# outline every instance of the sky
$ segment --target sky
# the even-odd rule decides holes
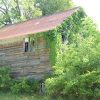
[[[100,31],[100,0],[73,0],[75,4],[75,5],[80,6],[82,6],[89,17],[91,17],[98,26],[98,27]]]

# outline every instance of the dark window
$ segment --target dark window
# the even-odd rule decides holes
[[[25,42],[25,52],[28,52],[29,50],[29,42]]]
[[[62,34],[62,42],[64,43],[66,40],[65,36],[66,35]]]

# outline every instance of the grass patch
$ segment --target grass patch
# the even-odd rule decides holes
[[[49,96],[44,96],[34,95],[36,94],[31,95],[23,94],[24,95],[20,94],[22,95],[9,93],[4,93],[0,92],[0,100],[51,100]]]

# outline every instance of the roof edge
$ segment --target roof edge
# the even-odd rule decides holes
[[[0,28],[0,30],[7,27],[19,24],[29,21],[42,18],[47,17],[58,14],[66,12],[72,10],[77,10],[81,8],[80,6],[76,6],[76,7],[66,10],[65,10],[61,12],[62,11],[58,12],[48,15],[42,16],[35,18],[34,18],[20,22],[19,22],[12,24],[7,25]]]

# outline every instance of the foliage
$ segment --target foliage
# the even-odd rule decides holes
[[[50,97],[46,95],[41,95],[33,94],[29,95],[31,94],[16,94],[10,93],[12,92],[6,93],[0,92],[0,100],[51,100],[51,98]],[[60,100],[62,99],[58,99],[56,100]]]
[[[64,94],[66,95],[66,94],[70,95],[74,95],[78,97],[79,97],[94,98],[95,98],[95,99],[100,97],[100,71],[98,72],[99,71],[95,72],[97,71],[91,71],[93,72],[88,72],[87,74],[79,76],[77,79],[72,80],[68,82],[66,80],[65,85],[65,87],[63,91]]]
[[[49,31],[45,33],[44,32],[44,37],[46,41],[47,45],[46,43],[47,48],[50,48],[50,57],[51,65],[55,65],[56,61],[57,63],[56,58],[60,55],[58,55],[61,43],[61,32],[60,34],[56,28],[55,30]]]
[[[72,0],[36,0],[36,4],[42,11],[42,15],[47,15],[57,12],[66,10],[72,7],[73,5]]]
[[[20,93],[27,92],[27,94],[30,88],[30,86],[28,85],[26,80],[22,80],[20,81],[15,81],[11,87],[11,91],[14,93]]]
[[[62,58],[61,59],[62,53],[61,54],[62,50],[62,36],[60,35],[64,34],[66,38],[66,40],[67,40],[69,44],[73,41],[73,43],[77,41],[75,40],[76,38],[74,35],[79,33],[76,31],[80,31],[76,29],[81,26],[83,25],[81,25],[82,21],[82,20],[86,15],[82,8],[79,9],[81,10],[79,10],[70,17],[65,21],[58,27],[55,29],[44,33],[45,40],[47,41],[47,47],[50,48],[50,57],[51,63],[54,67],[56,63],[61,62]]]
[[[61,96],[66,96],[70,100],[69,96],[70,97],[76,98],[76,100],[83,98],[83,100],[88,99],[94,100],[100,97],[100,48],[100,33],[96,28],[96,26],[91,19],[86,16],[82,9],[80,9],[65,21],[61,26],[57,28],[56,33],[57,34],[61,33],[65,35],[67,40],[67,43],[62,45],[56,44],[55,49],[53,46],[54,51],[52,50],[51,54],[53,54],[55,50],[56,53],[55,60],[55,63],[53,64],[54,74],[53,72],[53,77],[46,80],[46,85],[47,91],[50,95],[54,95],[56,96],[60,95]],[[52,43],[50,39],[49,44],[54,43],[52,44],[59,42],[55,40],[57,38],[56,36]],[[59,38],[61,38],[60,35]],[[57,39],[60,40],[62,39]],[[54,59],[50,59],[53,60],[54,60]]]
[[[32,81],[33,80],[30,81],[26,79],[21,79],[23,80],[15,80],[12,86],[11,87],[11,91],[14,93],[30,93],[34,92],[35,93],[39,91],[39,82],[35,81],[36,80]]]
[[[10,70],[10,68],[8,67],[0,67],[0,90],[4,91],[8,89],[9,89],[9,88],[11,85]]]
[[[40,9],[34,6],[34,2],[36,1],[32,0],[6,0],[8,1],[4,0],[0,0],[0,26],[2,26],[6,25],[11,24],[22,21],[29,19],[39,17],[37,16],[41,16],[41,14],[42,14]]]
[[[21,13],[22,13],[24,14],[20,17],[24,17],[22,18],[27,19],[35,18],[42,15],[41,10],[39,8],[35,7],[35,3],[34,5],[35,1],[36,0],[22,0],[24,1],[20,1],[21,5],[21,11],[20,9]]]
[[[68,43],[68,44],[72,43],[76,43],[77,39],[77,35],[80,34],[81,36],[83,32],[80,31],[82,31],[83,23],[82,25],[83,19],[83,17],[84,19],[86,15],[83,9],[81,7],[80,10],[77,11],[71,16],[66,20],[64,21],[62,25],[58,28],[59,32],[63,34],[65,36],[66,40]]]
[[[4,67],[0,67],[0,91],[5,91],[3,92],[8,91],[9,91],[13,93],[35,93],[39,92],[40,84],[39,86],[39,81],[35,80],[31,80],[27,79],[24,78],[23,80],[23,78],[21,79],[20,80],[11,78],[10,73],[11,75],[11,71],[10,67],[8,67],[2,66]]]

